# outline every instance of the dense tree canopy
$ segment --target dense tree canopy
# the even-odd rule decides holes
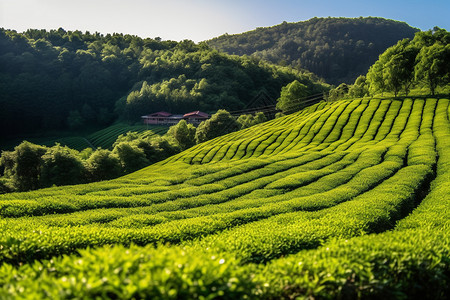
[[[298,80],[307,86],[311,94],[327,89],[326,85],[312,81],[311,73],[271,65],[249,57],[244,58],[222,54],[203,43],[197,44],[191,41],[173,42],[120,34],[106,34],[59,30],[29,30],[23,33],[0,29],[0,107],[0,133],[4,136],[12,136],[25,132],[62,128],[77,129],[92,125],[103,126],[118,117],[137,122],[142,114],[163,110],[182,113],[190,110],[215,111],[220,108],[235,109],[243,108],[264,88],[274,100],[278,97],[281,87],[294,80]]]
[[[425,82],[431,92],[434,96],[436,88],[440,85],[447,84],[450,80],[450,44],[443,45],[442,43],[436,43],[430,46],[424,46],[420,51],[416,59],[417,63],[415,67],[415,80]]]
[[[395,45],[386,50],[369,70],[366,76],[367,80],[364,84],[372,94],[387,92],[393,92],[396,97],[402,91],[404,95],[408,95],[410,89],[414,86],[426,86],[433,96],[438,86],[444,86],[450,83],[450,33],[443,29],[437,28],[433,30],[417,33],[413,40],[407,39],[400,41]],[[361,86],[361,80],[354,83]]]
[[[261,28],[241,34],[230,35],[226,34],[217,38],[210,40],[208,44],[219,50],[232,54],[243,55],[251,55],[275,63],[283,65],[289,65],[306,69],[324,78],[327,82],[338,85],[343,82],[351,83],[360,75],[366,73],[369,67],[385,49],[394,44],[399,40],[406,38],[412,38],[418,30],[409,26],[405,23],[386,19],[368,17],[370,18],[314,18],[304,22],[290,23],[285,22],[276,26],[265,28]]]
[[[303,107],[302,99],[308,95],[308,90],[306,86],[300,83],[296,80],[282,88],[281,92],[280,97],[277,101],[276,107],[284,113],[287,113],[299,110]]]

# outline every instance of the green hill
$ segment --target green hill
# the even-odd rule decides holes
[[[310,71],[322,77],[329,83],[337,85],[343,82],[352,83],[360,75],[366,73],[369,68],[386,49],[404,38],[413,38],[418,29],[410,27],[407,23],[380,18],[314,18],[303,22],[289,23],[285,22],[279,25],[265,28],[259,28],[255,30],[239,34],[230,35],[226,34],[208,41],[208,44],[217,49],[230,54],[245,55],[250,55],[261,58],[274,63],[299,67]]]
[[[104,149],[110,149],[118,137],[120,135],[129,132],[138,132],[151,131],[152,134],[157,134],[162,135],[166,133],[169,127],[165,126],[129,125],[125,123],[118,123],[89,134],[85,134],[72,136],[70,131],[65,131],[58,134],[64,137],[57,137],[54,132],[48,136],[42,132],[40,137],[23,137],[12,139],[0,140],[0,150],[12,150],[24,140],[26,140],[35,144],[47,146],[52,146],[58,143],[64,146],[81,151],[86,148],[96,148],[100,147]]]
[[[115,180],[84,185],[60,187],[0,196],[0,297],[59,298],[83,297],[88,298],[295,298],[413,298],[444,299],[449,295],[450,213],[450,142],[450,99],[407,99],[402,100],[380,99],[360,99],[318,104],[296,113],[202,143],[166,160]]]
[[[77,130],[103,127],[119,119],[133,122],[139,122],[141,115],[163,110],[173,113],[183,113],[199,110],[208,112],[220,109],[237,110],[245,108],[263,91],[274,101],[279,95],[281,88],[294,80],[298,80],[307,86],[310,94],[320,93],[328,90],[328,85],[318,82],[311,73],[264,63],[254,58],[234,57],[214,50],[204,43],[197,44],[188,40],[177,42],[119,34],[102,34],[60,29],[47,31],[30,29],[22,33],[0,27],[0,136],[11,138],[32,133],[39,133],[55,130]]]

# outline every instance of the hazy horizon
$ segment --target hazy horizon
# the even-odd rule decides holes
[[[52,0],[0,0],[0,27],[21,32],[30,29],[57,29],[61,27],[67,30],[77,30],[95,32],[106,34],[115,32],[153,38],[160,37],[165,40],[180,40],[189,39],[197,42],[210,39],[226,33],[233,34],[252,30],[258,27],[276,26],[284,21],[291,22],[305,21],[314,17],[349,17],[353,18],[373,16],[405,22],[422,30],[431,29],[435,26],[447,29],[450,23],[447,15],[450,10],[450,1],[433,0],[425,2],[413,0],[390,1],[382,0],[374,2],[346,0],[337,2],[329,0],[301,1],[286,0],[261,3],[254,0],[242,1],[232,0],[228,2],[199,0],[186,1],[168,0],[163,2],[150,0],[130,0],[126,2],[117,0],[80,0],[75,2]]]

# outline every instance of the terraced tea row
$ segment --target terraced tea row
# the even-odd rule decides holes
[[[449,146],[450,126],[448,118],[449,100],[421,99],[389,100],[373,99],[321,104],[302,112],[278,119],[201,144],[164,161],[116,180],[84,185],[5,195],[0,196],[0,260],[4,263],[0,270],[0,282],[11,295],[44,295],[44,288],[32,282],[33,278],[42,284],[56,284],[61,295],[69,296],[78,292],[86,297],[101,296],[106,287],[111,292],[108,297],[139,297],[145,295],[176,298],[185,293],[216,295],[216,290],[226,291],[225,296],[288,297],[311,294],[326,295],[347,284],[354,274],[361,283],[373,286],[379,282],[362,272],[367,263],[377,278],[384,278],[377,261],[370,261],[370,255],[361,251],[362,245],[377,255],[401,263],[404,259],[383,251],[389,247],[409,251],[415,244],[418,254],[404,270],[416,276],[416,267],[431,257],[442,257],[450,247],[449,240],[441,237],[449,225],[448,195],[450,162]],[[89,262],[94,257],[115,268],[131,264],[133,268],[102,272],[93,270]],[[152,278],[143,286],[131,281],[146,278],[141,268],[150,269]],[[98,288],[79,287],[83,279],[95,281]],[[440,246],[429,246],[426,237],[427,228],[435,228],[428,239]],[[125,245],[87,250],[80,249],[109,244]],[[384,239],[392,241],[397,238],[401,241],[398,245],[385,246]],[[389,282],[378,286],[384,289],[393,289]],[[442,267],[435,264],[436,269],[425,268],[431,274]],[[118,257],[125,250],[130,256]],[[308,263],[313,257],[319,264]],[[174,287],[164,291],[164,284]],[[62,253],[70,256],[55,259]],[[13,277],[18,271],[25,275]],[[44,261],[30,265],[38,259]],[[420,238],[412,241],[414,234]]]
[[[153,126],[149,127],[144,125],[139,125],[131,126],[124,124],[117,124],[112,126],[111,126],[104,129],[96,132],[88,136],[87,139],[96,147],[100,147],[104,149],[108,149],[112,147],[113,144],[116,140],[119,135],[124,134],[130,131],[139,133],[148,130],[152,130],[153,134],[157,134],[162,135],[166,133],[169,127]]]
[[[96,148],[100,147],[104,149],[110,149],[119,136],[128,132],[135,132],[140,133],[147,131],[148,136],[157,135],[164,135],[170,127],[166,126],[157,126],[135,125],[130,125],[122,123],[118,123],[93,133],[87,136],[73,136],[54,138],[45,137],[37,138],[26,138],[24,139],[35,144],[51,147],[58,143],[64,146],[81,151],[87,148]],[[12,150],[16,146],[22,142],[23,138],[19,140],[14,140],[7,142],[6,141],[0,145],[4,149]]]

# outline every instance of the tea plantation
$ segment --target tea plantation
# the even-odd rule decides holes
[[[255,299],[301,298],[308,299],[365,299],[394,298],[447,299],[450,292],[450,101],[446,99],[407,98],[403,99],[360,99],[318,104],[291,115],[280,118],[200,144],[170,158],[134,173],[114,180],[83,185],[59,187],[0,196],[0,298],[53,299],[67,298],[172,299],[188,298]]]

